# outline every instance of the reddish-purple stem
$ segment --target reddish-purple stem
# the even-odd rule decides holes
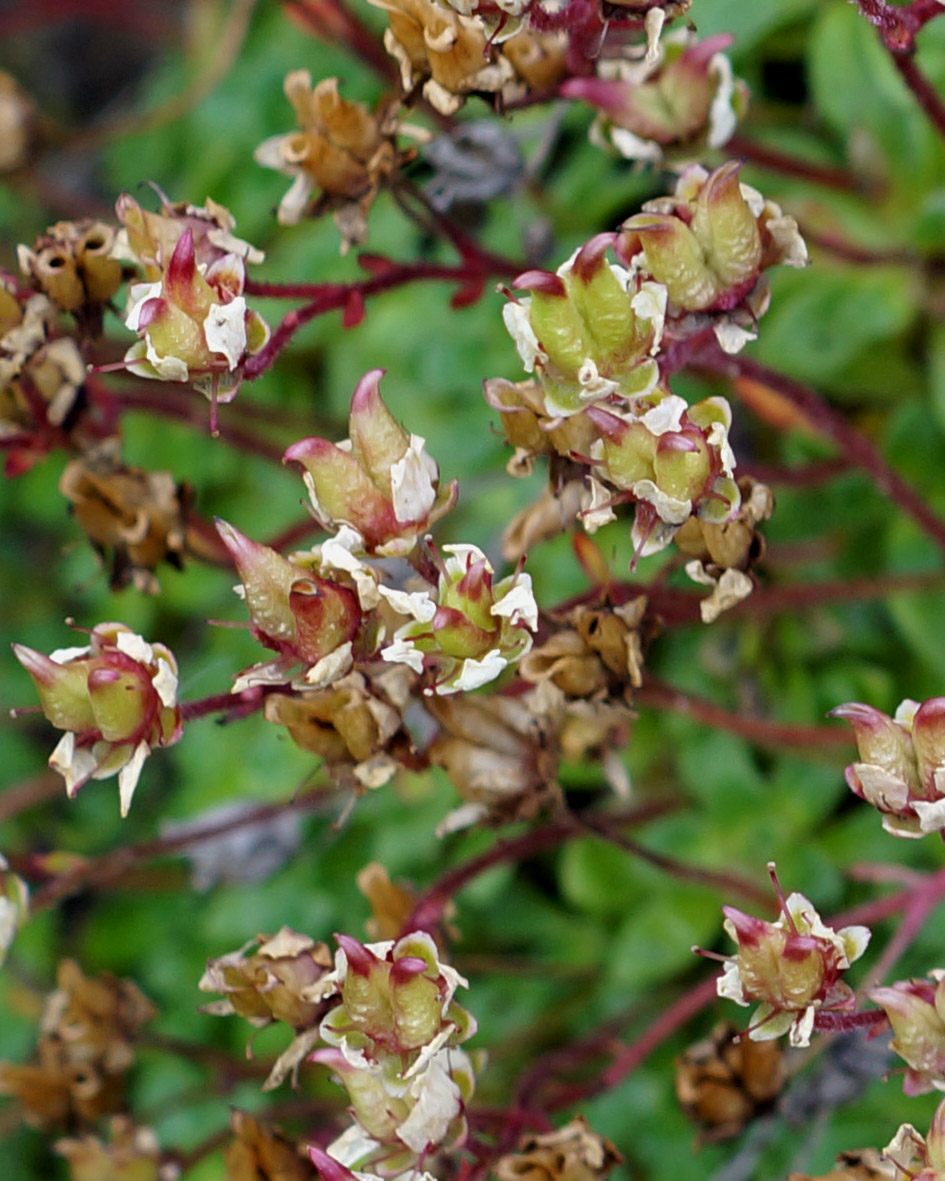
[[[314,35],[329,44],[342,46],[357,56],[386,82],[393,84],[397,79],[397,63],[387,54],[374,33],[365,25],[339,0],[283,0],[284,7],[290,13]]]
[[[861,187],[856,178],[844,169],[810,162],[758,143],[736,132],[725,145],[725,151],[729,156],[742,159],[758,167],[774,172],[806,180],[824,187],[842,191],[858,191]]]
[[[245,364],[243,374],[245,379],[252,380],[260,376],[271,365],[299,328],[322,314],[344,308],[354,296],[365,297],[423,280],[454,282],[467,286],[482,282],[488,272],[470,267],[445,266],[433,263],[388,263],[380,272],[359,283],[339,285],[317,285],[314,289],[316,293],[307,304],[288,313],[273,332],[266,346]],[[275,284],[247,284],[246,291],[251,294],[274,294]],[[513,270],[511,264],[501,271],[493,273],[510,274]],[[295,289],[303,290],[301,284]]]
[[[823,1011],[816,1013],[814,1021],[814,1029],[820,1032],[848,1032],[858,1029],[878,1027],[887,1023],[886,1013],[880,1009],[849,1012],[831,1011]]]
[[[880,984],[920,932],[929,914],[945,897],[945,868],[925,878],[910,892],[911,896],[900,922],[870,974],[872,984]]]
[[[894,65],[922,109],[940,136],[945,137],[945,103],[938,92],[918,66],[913,56],[907,53],[892,52],[891,56]]]
[[[634,692],[634,704],[641,706],[650,706],[660,710],[668,710],[689,717],[714,728],[736,734],[756,744],[793,747],[846,745],[851,741],[848,732],[833,727],[785,723],[733,713],[693,695],[680,692],[671,686],[648,678],[643,686]]]
[[[433,931],[442,919],[445,907],[462,888],[486,871],[498,865],[525,860],[576,836],[586,835],[582,826],[572,817],[567,816],[513,838],[505,840],[499,839],[491,848],[448,871],[418,899],[411,914],[404,924],[403,933],[418,930]],[[643,803],[619,815],[613,815],[608,818],[610,823],[625,825],[640,824],[671,811],[677,807],[675,800]]]
[[[812,388],[782,374],[750,358],[729,356],[716,349],[704,348],[691,362],[695,368],[701,368],[733,378],[744,377],[762,383],[780,394],[801,411],[805,419],[823,435],[834,443],[845,457],[868,474],[879,491],[894,502],[924,530],[945,551],[945,522],[931,510],[925,500],[888,465],[871,442],[847,421],[844,415],[832,407]]]

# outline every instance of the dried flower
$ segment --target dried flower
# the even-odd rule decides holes
[[[578,1115],[561,1128],[544,1134],[524,1137],[515,1153],[503,1156],[495,1164],[493,1172],[498,1181],[602,1181],[623,1159],[613,1144],[593,1131],[583,1116]]]
[[[729,34],[719,34],[698,43],[688,31],[662,39],[656,61],[602,58],[597,64],[597,77],[571,78],[560,87],[562,96],[585,100],[601,112],[591,129],[591,140],[613,149],[626,158],[660,163],[665,154],[687,154],[724,145],[733,134],[737,119],[747,103],[747,88],[733,78],[731,66],[723,51],[734,41]]]
[[[204,1005],[201,1011],[218,1016],[238,1014],[260,1029],[276,1021],[286,1022],[294,1031],[295,1037],[273,1066],[263,1088],[267,1090],[277,1087],[289,1073],[294,1073],[318,1040],[318,1022],[326,1011],[324,1000],[334,989],[327,972],[333,962],[328,946],[284,926],[274,936],[260,935],[236,951],[207,962],[207,967],[198,985],[201,991],[222,993],[224,999]]]
[[[108,975],[86,977],[74,960],[62,960],[57,970],[57,988],[46,999],[41,1020],[36,1062],[23,1066],[0,1064],[0,1092],[16,1096],[28,1122],[47,1127],[68,1122],[72,1118],[90,1122],[107,1113],[118,1111],[123,1105],[124,1077],[134,1059],[134,1042],[141,1027],[151,1020],[157,1011],[133,982]]]
[[[494,583],[492,567],[481,550],[471,545],[452,545],[443,547],[449,557],[439,560],[439,582],[435,593],[392,591],[381,586],[380,592],[394,610],[410,618],[379,653],[385,661],[406,664],[418,673],[431,673],[435,679],[423,692],[445,694],[474,689],[495,679],[529,650],[537,623],[537,607],[532,590],[530,576],[521,571]]]
[[[522,678],[533,683],[550,681],[569,697],[587,699],[611,693],[621,697],[630,686],[637,687],[641,684],[643,663],[640,628],[645,616],[647,601],[643,595],[618,606],[601,606],[579,605],[565,615],[561,622],[565,625],[540,646],[531,650],[523,659],[519,667]]]
[[[685,1113],[700,1128],[703,1142],[710,1142],[728,1139],[739,1134],[749,1122],[770,1108],[781,1091],[786,1078],[780,1045],[774,1041],[755,1041],[741,1037],[732,1023],[724,1022],[715,1027],[710,1036],[691,1045],[677,1061],[675,1079],[676,1095]]]
[[[463,696],[430,698],[425,707],[441,727],[428,752],[431,763],[443,767],[464,802],[442,822],[437,831],[442,834],[486,820],[496,823],[535,818],[543,808],[558,798],[557,772],[559,757],[556,725],[533,708],[535,702],[526,695],[514,696],[494,694],[480,697]]]
[[[329,207],[337,209],[336,218],[343,235],[343,249],[367,239],[366,215],[380,187],[404,161],[407,154],[398,152],[392,139],[398,122],[395,106],[387,101],[372,115],[364,104],[344,100],[338,93],[338,78],[325,78],[313,86],[308,70],[296,70],[285,76],[284,91],[294,110],[300,130],[266,139],[254,152],[256,163],[294,177],[292,185],[278,206],[278,223],[295,226],[308,211],[316,215]],[[310,210],[312,195],[318,188],[323,194]]]
[[[930,979],[915,979],[897,982],[890,986],[871,989],[867,995],[872,1002],[883,1008],[895,1035],[890,1047],[908,1063],[902,1089],[908,1095],[918,1095],[934,1090],[945,1090],[945,971],[937,970],[929,973]]]
[[[10,477],[26,471],[55,445],[70,440],[78,442],[82,389],[86,376],[86,364],[73,338],[55,336],[56,312],[49,299],[39,293],[22,302],[0,276],[0,440],[7,449],[6,474]]]
[[[591,406],[586,412],[602,436],[590,449],[596,473],[637,503],[632,534],[638,555],[654,554],[670,543],[678,527],[694,515],[720,525],[737,513],[741,495],[732,475],[736,460],[727,439],[732,415],[726,399],[712,396],[690,407],[680,396],[657,392],[651,398],[640,400],[629,413]],[[592,530],[614,515],[604,507],[600,513],[584,513],[585,526]]]
[[[835,1160],[835,1167],[828,1173],[813,1177],[806,1174],[793,1173],[789,1175],[787,1181],[897,1181],[898,1172],[894,1165],[889,1161],[875,1148],[867,1148],[862,1150],[841,1153]]]
[[[115,590],[132,583],[140,591],[155,594],[160,590],[154,571],[163,560],[180,570],[186,543],[184,512],[190,498],[189,488],[176,482],[170,472],[151,472],[125,466],[117,455],[117,441],[111,441],[68,463],[60,479],[59,490],[70,503],[76,520],[97,552],[104,558],[110,558],[110,587]]]
[[[515,76],[507,59],[490,51],[485,27],[476,19],[460,15],[430,0],[369,0],[373,5],[387,11],[390,27],[384,32],[384,46],[399,65],[403,90],[408,92],[421,83],[423,95],[440,114],[451,115],[460,107],[468,94],[475,92],[499,93]]]
[[[286,727],[296,745],[321,756],[336,782],[348,784],[356,790],[374,789],[389,781],[412,749],[412,743],[403,723],[402,711],[406,706],[414,676],[405,666],[386,669],[369,677],[359,671],[352,671],[318,691],[303,691],[292,696],[276,693],[267,696],[264,709],[266,721]]]
[[[121,194],[116,203],[116,215],[123,228],[118,232],[113,251],[114,256],[141,266],[148,281],[160,280],[183,234],[189,230],[193,240],[197,267],[208,267],[233,254],[248,264],[258,264],[264,260],[264,254],[246,241],[234,236],[235,220],[229,211],[209,198],[199,207],[186,203],[172,203],[153,182],[151,187],[161,200],[161,210],[158,214],[145,209],[128,193]]]
[[[632,270],[665,285],[670,302],[666,332],[682,338],[711,325],[722,349],[734,354],[756,335],[756,322],[767,308],[771,293],[760,272],[779,263],[799,267],[807,264],[807,251],[793,218],[784,215],[778,206],[738,180],[739,162],[727,162],[709,174],[696,164],[682,171],[674,196],[645,202],[642,211],[624,222],[616,248],[617,256]]]
[[[345,524],[358,531],[367,552],[388,556],[409,554],[420,537],[455,504],[459,489],[455,480],[446,488],[440,488],[439,467],[426,451],[424,438],[406,432],[391,415],[380,396],[379,383],[384,370],[372,370],[359,382],[352,397],[349,421],[350,438],[337,446],[321,438],[307,438],[288,448],[283,460],[301,463],[315,515],[325,528],[334,531]]]
[[[853,727],[860,759],[846,768],[846,781],[852,791],[881,811],[883,828],[894,836],[918,839],[929,832],[945,833],[945,696],[920,703],[908,699],[902,702],[892,718],[867,704],[846,703],[830,711],[830,716],[848,721]]]
[[[54,1145],[55,1152],[66,1159],[69,1165],[71,1181],[175,1181],[180,1175],[180,1169],[173,1163],[162,1164],[160,1149],[155,1135],[149,1128],[137,1127],[125,1116],[114,1116],[110,1121],[108,1143],[93,1135],[59,1140]]]
[[[28,163],[35,139],[35,111],[32,101],[13,76],[5,71],[0,71],[0,174],[15,171]]]
[[[15,655],[34,681],[44,714],[55,728],[66,731],[49,760],[49,765],[63,776],[70,799],[90,778],[101,779],[117,773],[122,817],[127,815],[144,761],[154,747],[173,745],[183,733],[177,701],[177,664],[171,652],[162,644],[149,644],[122,624],[101,623],[90,631],[88,647],[57,650],[48,657],[23,645],[13,645]]]
[[[784,899],[771,862],[768,870],[778,898],[781,916],[775,924],[761,920],[731,907],[723,907],[725,931],[739,947],[735,956],[721,957],[727,965],[717,984],[718,995],[743,1006],[760,1001],[747,1032],[752,1041],[765,1041],[789,1032],[792,1047],[808,1046],[817,1012],[852,1009],[855,1001],[851,988],[839,979],[842,972],[863,954],[871,935],[867,927],[851,926],[837,931],[825,925],[809,900],[797,892]]]
[[[18,247],[18,258],[23,274],[61,310],[74,313],[83,331],[96,335],[101,331],[102,309],[116,294],[124,278],[121,262],[113,256],[116,234],[115,228],[105,222],[86,219],[75,222],[59,222],[48,229],[30,249],[22,245]]]
[[[510,300],[503,309],[503,318],[527,372],[536,371],[543,391],[545,414],[564,418],[613,395],[636,398],[653,390],[660,375],[655,357],[660,345],[665,309],[665,289],[649,281],[637,286],[628,270],[606,262],[606,252],[616,239],[616,234],[598,234],[553,273],[535,270],[523,273],[513,282],[516,289],[532,291],[531,298]]]
[[[227,1181],[313,1181],[316,1175],[312,1166],[291,1141],[278,1129],[269,1129],[247,1113],[234,1111],[230,1120],[235,1139],[223,1150]]]

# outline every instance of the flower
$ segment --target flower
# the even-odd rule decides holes
[[[846,768],[846,782],[852,791],[881,811],[883,828],[894,836],[916,838],[932,832],[945,833],[945,696],[919,703],[907,699],[901,703],[893,718],[866,704],[848,703],[834,708],[829,715],[848,721],[853,727],[860,759]]]
[[[757,320],[767,308],[771,294],[761,271],[779,263],[800,268],[807,264],[807,250],[794,219],[783,214],[781,208],[738,180],[740,162],[729,161],[710,173],[697,164],[683,170],[673,196],[645,202],[641,212],[624,222],[614,251],[630,270],[665,285],[669,299],[667,333],[680,339],[711,326],[722,349],[734,354],[756,335]]]
[[[353,570],[363,581],[355,583],[346,569],[336,570],[326,558],[327,546],[286,559],[273,549],[250,540],[228,523],[217,519],[216,528],[233,561],[242,584],[235,589],[247,602],[253,633],[259,642],[279,654],[276,661],[247,670],[237,680],[235,691],[256,683],[283,682],[292,668],[301,662],[306,668],[303,684],[321,688],[345,674],[351,669],[353,648],[366,622],[364,607],[377,601],[366,597],[375,588],[372,574],[339,543],[333,549],[350,558]]]
[[[688,31],[662,39],[656,61],[631,62],[625,58],[599,60],[596,77],[569,78],[559,89],[564,97],[582,99],[601,111],[591,130],[591,141],[612,148],[627,159],[661,162],[665,153],[722,147],[734,132],[737,118],[747,103],[747,88],[733,79],[731,66],[723,51],[733,43],[730,34],[719,34],[698,43]]]
[[[771,862],[768,868],[778,898],[782,917],[772,924],[730,907],[723,907],[724,929],[738,946],[736,955],[722,958],[727,965],[717,984],[717,994],[743,1006],[760,1001],[749,1026],[748,1035],[754,1041],[769,1040],[789,1031],[791,1046],[802,1047],[808,1045],[818,1011],[845,1010],[854,1005],[853,991],[839,978],[841,973],[863,954],[871,935],[867,928],[855,925],[836,931],[824,924],[808,898],[797,892],[784,899]]]
[[[71,1181],[176,1181],[181,1171],[175,1163],[162,1163],[160,1148],[156,1137],[150,1128],[136,1127],[128,1117],[115,1115],[109,1121],[109,1138],[108,1143],[93,1135],[61,1139],[54,1144],[54,1151],[68,1161]]]
[[[895,1036],[889,1046],[908,1063],[903,1086],[904,1092],[909,1095],[923,1094],[933,1090],[945,1091],[945,971],[937,970],[929,973],[930,979],[915,979],[895,982],[892,986],[874,988],[867,993],[870,1000],[884,1009]]]
[[[494,584],[492,567],[478,546],[457,544],[443,547],[449,557],[439,560],[439,581],[435,592],[421,591],[410,593],[379,587],[380,593],[397,613],[412,618],[395,632],[393,640],[381,649],[380,655],[385,661],[408,664],[416,673],[431,672],[436,681],[423,692],[445,694],[474,689],[493,680],[529,650],[539,618],[529,576],[520,570]]]
[[[149,281],[159,280],[167,267],[182,236],[187,231],[191,232],[197,266],[209,267],[229,255],[234,255],[248,264],[258,264],[264,260],[264,253],[233,234],[235,220],[229,210],[208,198],[201,208],[187,203],[172,203],[153,182],[152,187],[161,200],[161,210],[158,214],[145,209],[127,192],[120,195],[116,203],[116,215],[123,228],[117,234],[112,254],[140,266]]]
[[[499,1158],[493,1169],[497,1181],[602,1181],[623,1159],[613,1144],[593,1131],[584,1117],[579,1115],[560,1128],[543,1134],[525,1136],[519,1144],[516,1152]]]
[[[123,280],[122,264],[113,254],[116,235],[115,228],[104,222],[85,219],[74,222],[59,222],[48,229],[30,249],[22,245],[18,247],[18,259],[22,273],[60,309],[75,314],[82,328],[95,336],[101,332],[102,309],[117,292]]]
[[[50,757],[49,764],[63,776],[70,799],[90,778],[101,779],[117,773],[122,817],[127,815],[145,758],[154,747],[173,745],[182,734],[181,714],[177,702],[177,664],[171,652],[162,644],[151,645],[120,623],[102,623],[91,629],[89,647],[58,650],[47,657],[21,644],[13,645],[15,655],[34,681],[44,715],[55,727],[66,732]]]
[[[661,551],[672,539],[677,529],[694,515],[719,524],[733,517],[740,505],[740,491],[732,475],[736,460],[727,439],[732,415],[726,399],[712,396],[690,407],[681,397],[657,391],[651,398],[639,401],[629,413],[593,406],[586,412],[601,434],[590,450],[596,474],[637,502],[633,532],[638,557]],[[592,530],[601,522],[596,517],[591,520]]]
[[[492,54],[485,27],[478,19],[461,15],[430,0],[369,0],[373,5],[387,11],[390,25],[384,34],[384,46],[399,64],[403,89],[408,92],[421,82],[423,95],[439,113],[450,116],[460,107],[470,92],[499,93],[515,76],[509,60]]]
[[[475,1033],[476,1022],[453,998],[457,987],[468,985],[460,974],[439,960],[435,943],[426,932],[413,932],[396,941],[366,945],[339,933],[335,972],[321,983],[323,991],[332,986],[340,993],[340,1003],[331,1009],[321,1024],[321,1036],[330,1048],[313,1053],[312,1060],[330,1066],[348,1091],[356,1124],[330,1146],[327,1153],[344,1165],[356,1166],[382,1160],[386,1173],[398,1173],[438,1146],[457,1146],[465,1136],[464,1109],[474,1087],[472,1063],[457,1046]]]
[[[182,232],[159,280],[132,285],[129,294],[129,310],[124,324],[141,338],[127,352],[124,359],[130,371],[140,376],[175,382],[191,382],[209,397],[215,410],[211,429],[216,430],[215,411],[216,402],[233,400],[240,383],[241,366],[247,357],[260,351],[269,338],[269,328],[258,314],[247,306],[243,291],[245,280],[245,261],[236,254],[225,254],[208,265],[197,263],[194,233],[189,227]]]
[[[253,156],[257,163],[294,178],[291,186],[278,205],[278,223],[295,226],[307,212],[313,193],[319,188],[323,193],[314,210],[337,207],[336,217],[344,237],[343,250],[350,244],[363,242],[367,235],[366,214],[379,188],[406,157],[395,148],[392,136],[398,123],[393,105],[382,105],[374,116],[364,104],[344,100],[338,93],[338,78],[321,79],[313,88],[309,70],[298,69],[285,76],[284,91],[296,115],[299,130],[271,137],[258,146]]]
[[[510,300],[503,309],[503,319],[527,372],[537,371],[544,395],[544,410],[550,415],[565,417],[578,413],[587,405],[615,395],[630,397],[646,395],[654,388],[660,374],[655,356],[661,343],[666,291],[659,285],[648,281],[638,286],[627,269],[606,262],[606,252],[616,239],[616,234],[598,234],[553,273],[535,270],[518,275],[513,285],[518,290],[531,290],[531,298]]]
[[[418,538],[455,505],[459,489],[455,480],[445,490],[440,488],[439,467],[426,451],[424,438],[406,432],[391,415],[380,396],[379,383],[384,371],[377,368],[360,380],[352,397],[349,421],[350,438],[337,446],[322,438],[306,438],[286,450],[284,460],[297,462],[304,468],[304,478],[316,517],[325,528],[334,531],[344,524],[358,531],[368,552],[389,556],[406,556],[414,547]]]

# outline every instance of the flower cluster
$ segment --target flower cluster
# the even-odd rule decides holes
[[[367,945],[339,934],[334,972],[321,981],[322,992],[332,987],[341,997],[321,1023],[320,1034],[328,1048],[316,1051],[311,1060],[330,1066],[348,1092],[355,1124],[328,1148],[328,1154],[354,1169],[383,1161],[383,1172],[392,1175],[411,1167],[434,1148],[459,1145],[465,1136],[464,1109],[474,1087],[473,1063],[458,1046],[475,1033],[476,1022],[454,999],[456,988],[468,984],[456,971],[439,960],[435,943],[426,933],[414,932],[396,941]]]
[[[33,680],[47,721],[64,732],[48,763],[63,776],[70,799],[89,779],[102,779],[117,773],[122,816],[127,816],[144,761],[154,747],[172,745],[182,734],[181,714],[177,702],[177,665],[172,653],[162,644],[151,645],[120,623],[102,623],[90,630],[88,647],[60,649],[47,656],[23,645],[14,645],[14,653]]]
[[[897,837],[918,838],[928,833],[945,831],[945,697],[930,699],[921,704],[911,700],[903,701],[892,718],[874,707],[859,703],[843,704],[830,712],[853,725],[860,760],[846,767],[846,781],[851,790],[882,813],[883,828]]]
[[[204,991],[223,992],[225,999],[208,1005],[204,1010],[219,1015],[237,1012],[258,1026],[281,1019],[296,1031],[293,1042],[276,1063],[265,1085],[269,1089],[297,1070],[304,1058],[330,1067],[348,1091],[354,1124],[328,1148],[328,1157],[345,1169],[376,1165],[386,1176],[404,1172],[435,1148],[460,1145],[465,1135],[464,1109],[474,1087],[473,1063],[458,1046],[476,1032],[475,1019],[453,998],[457,988],[468,984],[455,970],[440,961],[433,938],[419,931],[397,939],[368,945],[340,934],[333,966],[324,946],[285,928],[273,938],[260,937],[257,948],[247,957],[244,949],[210,962],[199,986]],[[319,1040],[324,1046],[311,1053]]]
[[[749,1037],[757,1041],[773,1039],[788,1031],[792,1047],[808,1046],[818,1012],[852,1009],[855,995],[839,975],[863,954],[871,935],[867,928],[853,925],[837,931],[825,925],[809,900],[798,892],[785,899],[776,880],[773,864],[768,866],[779,900],[781,916],[774,924],[757,918],[729,906],[723,907],[725,930],[739,948],[734,956],[725,958],[726,968],[717,985],[718,995],[743,1006],[759,1001],[748,1030]]]

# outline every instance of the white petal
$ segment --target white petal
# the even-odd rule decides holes
[[[443,1140],[451,1123],[461,1110],[461,1095],[457,1086],[438,1062],[433,1062],[411,1087],[411,1092],[417,1093],[416,1101],[410,1113],[397,1130],[397,1137],[415,1152],[421,1153],[430,1145],[437,1145]]]
[[[246,303],[244,296],[238,296],[227,304],[212,304],[203,325],[204,336],[208,347],[212,352],[223,355],[226,359],[230,370],[235,370],[245,354],[247,340],[245,323]]]
[[[382,659],[388,662],[406,664],[415,672],[419,674],[423,672],[423,653],[419,651],[411,641],[395,637],[391,644],[381,650],[380,654]]]
[[[491,608],[490,615],[507,618],[514,625],[526,627],[533,631],[538,628],[538,608],[532,589],[531,577],[527,574],[521,573],[516,576],[515,585]]]
[[[139,779],[144,762],[150,752],[150,746],[145,742],[141,742],[135,749],[132,755],[118,773],[118,780],[120,804],[120,813],[122,818],[126,817],[129,811],[136,786]]]
[[[407,452],[390,467],[391,487],[391,497],[395,515],[399,522],[412,522],[425,520],[434,504],[439,473],[438,467],[425,450],[425,439],[411,434]]]
[[[450,678],[447,682],[438,686],[436,692],[440,695],[447,695],[460,691],[470,691],[490,682],[500,675],[508,665],[508,659],[500,653],[499,649],[494,649],[479,660],[469,659],[464,660],[458,675]]]
[[[428,623],[434,618],[437,608],[428,591],[409,592],[378,586],[378,592],[391,606],[398,613],[423,623]]]

